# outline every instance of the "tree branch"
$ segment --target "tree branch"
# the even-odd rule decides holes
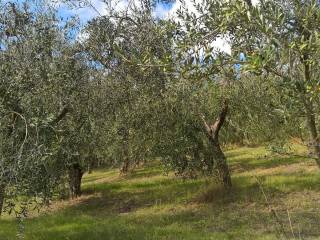
[[[70,110],[69,106],[65,106],[56,118],[52,121],[51,122],[50,124],[54,125],[60,122],[67,114],[68,112],[69,114]]]
[[[211,136],[211,129],[205,119],[204,115],[202,115],[200,116],[204,124],[207,134]]]
[[[208,124],[205,119],[204,115],[200,115],[201,118],[203,122],[204,126],[206,130],[206,134],[207,134],[209,138],[213,138],[213,139],[217,140],[219,133],[219,132],[225,121],[228,113],[228,101],[224,99],[223,106],[220,113],[215,122],[211,125]]]
[[[219,132],[224,123],[226,119],[226,117],[228,113],[229,108],[228,105],[228,101],[226,100],[224,100],[223,106],[219,115],[215,122],[210,128],[212,132],[213,136],[213,138],[217,139],[219,134]]]

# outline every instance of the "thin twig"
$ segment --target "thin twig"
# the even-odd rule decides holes
[[[10,111],[8,112],[14,114],[18,116],[24,121],[25,125],[25,136],[23,141],[20,147],[19,152],[19,158],[18,156],[19,160],[21,158],[24,146],[27,140],[28,134],[28,127],[26,119],[23,115],[17,112],[13,111]]]

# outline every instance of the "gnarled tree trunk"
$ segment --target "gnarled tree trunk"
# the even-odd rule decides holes
[[[75,163],[69,167],[69,182],[70,194],[72,198],[75,198],[80,196],[81,194],[81,183],[83,174],[84,174],[80,165],[81,164]]]
[[[302,92],[302,99],[305,110],[307,122],[311,137],[312,145],[313,146],[316,157],[316,162],[319,167],[320,167],[320,142],[319,135],[317,127],[316,119],[313,102],[312,101],[308,96],[305,96],[305,92]],[[311,82],[311,77],[312,79],[310,66],[308,62],[309,58],[309,54],[305,54],[303,57],[304,69],[304,79],[306,83]]]
[[[228,113],[228,102],[224,100],[223,106],[219,115],[215,122],[211,124],[209,124],[205,121],[204,117],[202,117],[206,130],[207,135],[212,148],[213,154],[213,160],[215,161],[215,165],[216,169],[218,172],[218,180],[224,185],[225,189],[229,189],[233,186],[232,185],[229,167],[225,156],[220,146],[219,137],[219,132],[225,121]]]
[[[129,170],[130,164],[129,159],[125,158],[120,170],[121,175],[122,174],[125,174],[129,172]]]
[[[4,184],[0,184],[0,216],[1,216],[3,208],[4,202],[5,186]]]
[[[316,157],[316,161],[318,166],[320,167],[320,144],[318,131],[316,122],[314,108],[312,102],[304,98],[304,105],[306,112],[306,116],[307,122],[311,137],[311,144],[314,150],[314,153]]]

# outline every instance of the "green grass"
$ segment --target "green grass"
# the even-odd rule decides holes
[[[226,152],[232,171],[233,189],[231,193],[224,192],[212,179],[204,178],[193,180],[184,180],[175,177],[171,174],[165,176],[159,164],[155,162],[144,167],[137,169],[129,175],[120,177],[117,170],[100,170],[84,177],[83,184],[84,196],[76,200],[54,203],[51,210],[25,221],[25,239],[30,240],[99,240],[130,240],[159,240],[182,240],[262,239],[280,239],[278,232],[280,221],[288,238],[293,238],[288,216],[289,211],[292,229],[297,239],[320,239],[320,191],[320,172],[312,160],[306,158],[271,156],[267,154],[264,148],[240,148]],[[15,220],[5,217],[0,222],[0,240],[16,239],[18,226]],[[261,183],[270,205],[267,204],[257,181]],[[278,221],[270,213],[270,207],[275,210],[278,216]]]

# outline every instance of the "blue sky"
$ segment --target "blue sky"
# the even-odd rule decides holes
[[[61,17],[68,17],[72,16],[76,14],[80,17],[82,23],[84,23],[93,18],[99,15],[99,13],[103,15],[104,14],[106,13],[106,6],[102,1],[98,0],[91,0],[92,5],[93,5],[96,10],[95,10],[91,7],[82,8],[74,9],[69,8],[62,4],[60,8],[59,7],[59,12]],[[165,18],[169,14],[171,10],[173,10],[175,3],[166,4],[164,3],[158,3],[156,7],[154,12],[155,16],[159,17],[160,18]],[[114,7],[117,9],[124,9],[128,3],[128,0],[120,0]]]
[[[173,9],[174,5],[173,3],[169,4],[162,3],[158,4],[155,10],[155,13],[157,17],[162,18],[166,17],[169,12]]]

